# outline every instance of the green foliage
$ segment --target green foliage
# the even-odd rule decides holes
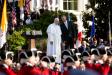
[[[109,22],[108,16],[109,10],[111,12],[110,19],[112,16],[112,11],[111,13],[112,9],[112,4],[111,6],[112,2],[111,0],[89,0],[89,2],[86,7],[88,9],[86,10],[92,9],[92,12],[87,12],[83,12],[83,21],[84,27],[87,29],[86,32],[88,38],[90,36],[90,32],[91,26],[89,26],[88,21],[92,21],[92,16],[93,14],[91,13],[94,12],[95,21],[96,35],[97,38],[102,38],[106,40],[108,39],[108,36],[109,35],[107,35],[109,30],[109,26],[108,22]],[[106,34],[107,36],[105,36]],[[112,22],[111,23],[112,25]]]
[[[44,37],[48,36],[46,34],[46,30],[49,24],[53,22],[53,18],[55,14],[51,11],[52,12],[47,11],[41,15],[39,21],[38,19],[37,23],[33,24],[36,25],[34,24],[39,25],[34,28],[39,29],[41,29]]]
[[[7,41],[9,45],[9,49],[14,51],[20,49],[21,49],[22,46],[26,44],[25,43],[26,39],[20,34],[24,33],[21,31],[14,31],[12,35],[8,35],[7,40]]]

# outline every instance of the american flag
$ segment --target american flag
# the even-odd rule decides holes
[[[32,0],[25,0],[25,10],[27,15],[31,14],[30,13],[30,1]]]
[[[16,14],[15,9],[16,8],[12,7],[12,22],[13,28],[17,23],[16,18]]]

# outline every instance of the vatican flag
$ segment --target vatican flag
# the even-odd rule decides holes
[[[0,47],[1,49],[6,42],[6,38],[7,26],[8,22],[7,24],[7,11],[6,0],[4,0],[4,4],[2,12],[2,15],[0,27],[1,31],[0,29]]]
[[[25,4],[25,0],[18,0],[18,5],[20,8],[24,7]]]
[[[24,12],[25,0],[19,0],[18,3],[18,5],[20,9],[20,18],[23,22],[24,20]]]

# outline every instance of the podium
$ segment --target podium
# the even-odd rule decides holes
[[[33,30],[31,31],[26,31],[24,35],[27,39],[28,41],[28,50],[31,50],[36,49],[36,40],[37,38],[41,38],[42,34],[42,33],[41,29],[40,31]]]

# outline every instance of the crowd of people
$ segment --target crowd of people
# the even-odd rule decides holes
[[[61,53],[61,63],[56,63],[56,61],[55,57],[51,56],[47,56],[47,54],[37,50],[28,50],[22,51],[18,54],[19,56],[18,60],[17,62],[13,61],[14,55],[14,53],[10,51],[1,51],[0,54],[0,75],[112,75],[112,49],[110,48],[106,48],[107,47],[103,48],[93,48],[89,51],[87,51],[79,52],[80,49],[75,49],[63,50]]]
[[[74,44],[76,43],[77,37],[77,25],[76,21],[74,22],[72,22],[68,21],[66,16],[64,15],[61,17],[62,21],[63,22],[59,23],[60,22],[59,18],[55,18],[53,23],[48,26],[47,31],[46,31],[48,35],[47,44],[47,50],[45,53],[35,49],[36,50],[24,50],[18,53],[18,55],[18,58],[13,57],[17,55],[15,54],[11,51],[1,50],[0,53],[0,75],[112,75],[112,48],[110,47],[106,47],[103,40],[101,38],[100,42],[96,42],[98,41],[94,38],[92,40],[88,40],[88,42],[84,40],[82,40],[81,45],[79,48],[74,48]],[[12,59],[16,59],[18,61],[16,61]]]

